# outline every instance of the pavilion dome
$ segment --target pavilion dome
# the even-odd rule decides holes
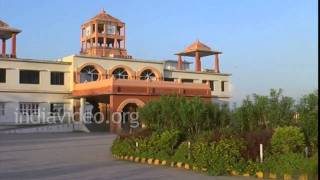
[[[190,45],[185,48],[186,53],[187,52],[194,51],[211,51],[211,48],[198,40],[197,40]]]
[[[91,18],[90,19],[89,21],[99,20],[106,21],[110,21],[123,23],[122,21],[114,17],[109,14],[108,15],[104,9],[102,9],[97,15]]]
[[[3,21],[0,20],[0,27],[8,27],[9,25]]]

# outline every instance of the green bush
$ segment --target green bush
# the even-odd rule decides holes
[[[142,157],[148,158],[169,159],[174,153],[175,149],[178,144],[180,137],[180,133],[177,131],[169,131],[167,130],[162,132],[155,132],[150,135],[152,136],[136,138],[133,140],[138,143],[138,147],[135,148],[135,155]]]
[[[207,104],[197,97],[189,98],[178,96],[164,96],[157,100],[147,103],[144,107],[139,109],[141,121],[147,125],[148,129],[137,131],[132,134],[123,134],[113,142],[111,149],[112,153],[118,155],[130,155],[148,158],[156,158],[162,160],[171,160],[178,162],[189,163],[199,168],[207,168],[210,175],[223,175],[232,170],[253,175],[258,171],[262,170],[280,175],[287,174],[295,175],[302,174],[314,175],[318,173],[317,169],[318,153],[317,118],[318,114],[317,105],[317,94],[305,97],[294,110],[292,98],[286,97],[281,94],[281,90],[277,91],[272,90],[269,96],[253,95],[253,101],[248,97],[239,108],[235,107],[231,113],[227,106],[222,106]],[[264,144],[264,156],[267,157],[263,163],[254,160],[259,156],[259,143]],[[306,145],[311,148],[310,158],[304,157],[303,152]],[[298,112],[300,116],[297,122],[292,121],[294,112]],[[187,139],[192,142],[189,150]]]
[[[299,174],[304,174],[315,175],[317,172],[317,160],[313,158],[307,158],[303,157],[303,155],[295,153],[289,152],[291,153],[281,154],[275,155],[268,158],[267,158],[263,164],[264,166],[264,170],[268,172],[276,173],[280,175],[286,174],[290,174],[294,176],[301,175]]]
[[[173,157],[172,158],[173,161],[178,162],[190,163],[191,161],[191,149],[189,150],[188,146],[188,142],[182,142],[177,149]]]
[[[161,131],[169,129],[176,129],[183,133],[184,136],[191,138],[193,138],[199,134],[204,131],[211,131],[215,129],[226,127],[228,125],[231,118],[228,106],[221,106],[214,104],[206,103],[199,97],[188,98],[181,96],[172,95],[170,96],[163,96],[156,100],[148,102],[145,106],[139,109],[139,116],[141,121],[146,124],[146,126],[152,129]]]
[[[263,166],[260,162],[256,162],[251,160],[249,160],[244,164],[246,164],[244,169],[243,172],[248,173],[251,175],[255,175],[256,172],[261,171],[263,170]]]
[[[205,158],[208,159],[209,171],[210,169],[211,174],[217,175],[221,175],[226,174],[228,170],[233,170],[237,168],[238,168],[239,171],[243,169],[243,167],[240,163],[244,160],[241,156],[241,151],[243,150],[244,146],[242,141],[241,140],[233,139],[226,139],[226,138],[212,144],[211,145],[208,156],[208,157]]]
[[[195,142],[195,143],[191,145],[191,151],[193,162],[194,165],[199,168],[206,168],[208,167],[208,163],[209,159],[210,148],[209,144],[201,142]]]
[[[272,152],[275,154],[283,154],[291,152],[296,153],[303,153],[303,150],[305,146],[305,141],[304,136],[299,127],[287,126],[285,127],[280,127],[276,128],[273,135],[272,134],[271,143]]]
[[[133,139],[129,138],[121,139],[122,138],[119,138],[115,139],[111,147],[111,150],[112,154],[121,155],[135,155],[135,144]]]

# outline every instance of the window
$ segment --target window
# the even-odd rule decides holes
[[[127,71],[123,68],[119,68],[115,69],[112,73],[113,77],[115,77],[117,79],[128,79],[128,75]]]
[[[40,112],[39,103],[20,103],[19,106],[19,110],[20,114],[25,115],[27,115],[32,116],[32,115],[36,116],[40,114]]]
[[[214,91],[214,81],[212,80],[203,80],[202,79],[202,83],[207,83],[207,81],[209,82],[210,87],[211,91]]]
[[[224,92],[225,90],[225,81],[221,81],[221,91]]]
[[[0,83],[5,83],[6,81],[6,69],[0,68]]]
[[[64,72],[51,72],[51,84],[54,85],[64,85]]]
[[[50,115],[53,116],[63,116],[64,114],[64,104],[62,103],[51,103],[50,106]]]
[[[85,82],[96,81],[98,79],[99,75],[98,71],[92,66],[87,66],[83,68],[80,72],[80,81],[81,83]]]
[[[174,79],[175,78],[164,78],[164,81],[172,81],[173,83]]]
[[[0,116],[4,116],[5,114],[5,103],[4,102],[0,102]]]
[[[95,24],[92,24],[92,33],[96,32],[95,31]]]
[[[182,79],[181,82],[184,83],[193,83],[193,79]]]
[[[85,33],[84,31],[85,36],[89,36],[91,34],[91,30],[89,25],[88,27],[85,28]]]
[[[40,72],[39,71],[29,70],[20,70],[20,83],[23,84],[39,84],[39,76]]]
[[[149,79],[154,80],[156,78],[155,75],[152,70],[148,69],[144,70],[140,75],[140,80],[144,80]]]
[[[107,27],[107,34],[115,34],[116,30],[116,26],[111,24],[110,22]]]
[[[104,24],[98,24],[98,33],[104,33]]]
[[[214,91],[214,81],[210,80],[209,82],[211,91]]]

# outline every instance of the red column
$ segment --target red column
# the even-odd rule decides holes
[[[2,56],[5,57],[6,55],[6,40],[4,39],[2,39]]]
[[[214,57],[215,55],[214,68],[214,72],[219,73],[220,73],[219,64],[219,54],[215,54]]]
[[[11,46],[11,57],[14,58],[16,57],[16,35],[14,32],[12,35],[11,41],[12,39]]]
[[[182,70],[182,59],[181,55],[178,55],[178,60],[176,69],[177,68],[178,70]]]
[[[200,72],[201,70],[201,65],[200,56],[199,52],[195,52],[195,71]]]

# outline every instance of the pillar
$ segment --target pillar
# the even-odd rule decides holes
[[[99,104],[100,119],[99,118],[100,122],[101,123],[102,123],[107,126],[106,120],[107,118],[107,105],[104,103],[99,103],[98,106]]]
[[[79,120],[82,122],[86,121],[85,120],[85,116],[84,118],[85,112],[85,105],[86,99],[82,97],[81,99],[80,97],[80,103],[79,116]]]
[[[11,46],[11,57],[14,58],[16,57],[16,33],[13,33],[12,36],[11,41],[12,39]]]
[[[214,72],[219,73],[220,73],[219,64],[219,54],[215,54],[214,57],[215,55],[214,64]]]
[[[126,47],[126,43],[125,40],[126,42],[125,34],[126,30],[125,29],[125,24],[123,27],[123,40],[124,46],[123,45],[124,50]]]
[[[2,56],[5,57],[6,55],[6,40],[4,39],[2,39]]]
[[[178,70],[182,70],[182,59],[181,55],[178,55],[178,60],[176,69],[177,68]]]
[[[196,72],[200,72],[201,70],[201,65],[200,56],[199,52],[195,52],[195,70]]]
[[[114,95],[110,95],[110,103],[108,107],[109,117],[109,122],[110,132],[114,133],[118,133],[121,132],[121,112],[117,112],[116,106],[115,103],[117,99],[116,98]]]
[[[95,47],[98,47],[99,43],[98,45],[98,22],[96,22],[95,25]]]
[[[113,48],[117,48],[117,38],[114,38],[114,43]]]

